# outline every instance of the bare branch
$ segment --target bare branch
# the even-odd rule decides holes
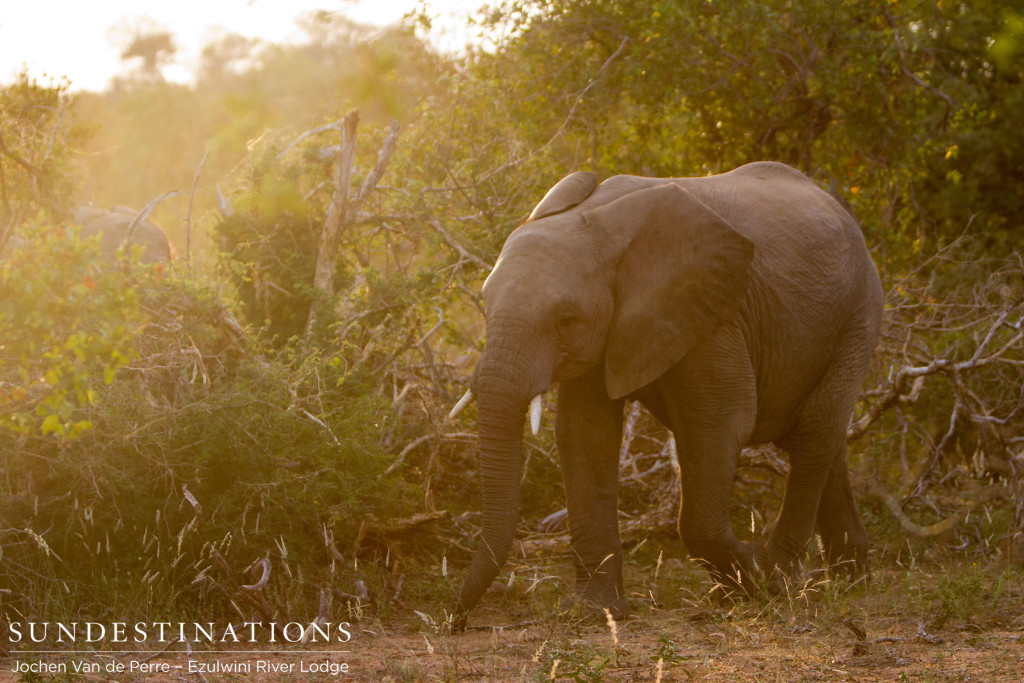
[[[61,125],[69,99],[67,94],[60,95],[61,108],[57,120],[51,133],[43,159],[44,162],[50,159],[54,142]]]
[[[186,262],[191,268],[192,223],[192,216],[194,200],[198,182],[202,169],[209,155],[209,148],[207,148],[203,156],[196,169],[191,187],[185,224],[186,226]]]
[[[312,136],[325,132],[333,130],[341,130],[346,123],[349,117],[353,114],[351,113],[332,123],[309,130],[301,134],[291,143],[276,155],[275,159],[279,160],[284,157],[287,153],[302,141]]]
[[[573,103],[568,113],[556,131],[548,141],[524,156],[515,158],[479,176],[478,182],[482,182],[513,167],[517,166],[536,156],[556,142],[560,138],[574,118],[577,109],[583,101],[585,96],[599,81],[612,62],[622,54],[631,40],[627,37],[623,37],[617,49],[603,64],[597,72],[581,90],[573,96]]]
[[[941,373],[953,378],[975,369],[1003,361],[1009,364],[1018,365],[1023,361],[1003,359],[1012,350],[1017,348],[1024,339],[1024,332],[1018,333],[992,353],[985,355],[986,350],[996,335],[1006,324],[1009,317],[1022,304],[1019,299],[1001,312],[973,353],[971,358],[965,361],[955,362],[948,359],[936,359],[924,366],[905,366],[900,368],[891,381],[891,385],[847,431],[847,440],[853,440],[864,434],[868,428],[896,403],[902,401],[912,402],[921,394],[921,380],[925,377]]]
[[[569,124],[574,118],[576,110],[583,101],[586,95],[600,80],[605,71],[608,69],[612,62],[620,56],[629,44],[630,40],[628,37],[623,37],[618,47],[615,51],[603,64],[585,87],[574,96],[574,101],[572,107],[560,126],[555,133],[546,144],[534,152],[534,154],[554,143],[563,133]]]
[[[944,131],[947,126],[950,112],[953,106],[953,102],[952,98],[937,88],[925,82],[915,74],[907,67],[905,52],[895,20],[887,8],[883,5],[880,10],[886,18],[893,32],[894,41],[898,52],[901,70],[904,74],[913,81],[920,87],[943,99],[945,103],[945,108],[942,119],[941,125]]]
[[[406,445],[399,454],[395,461],[382,473],[378,475],[378,479],[388,476],[395,470],[402,465],[407,455],[419,446],[432,440],[472,440],[476,438],[476,434],[460,432],[447,434],[429,433],[421,436],[415,439]]]
[[[367,176],[358,194],[350,204],[348,211],[350,215],[354,215],[376,187],[384,172],[395,149],[399,135],[400,127],[397,121],[391,120],[389,126],[389,131],[379,152],[377,161],[373,169]]]
[[[493,265],[469,251],[449,234],[441,225],[439,220],[431,217],[427,222],[442,238],[447,245],[458,253],[462,258],[471,262],[483,270],[489,272],[493,269]]]
[[[255,584],[247,585],[241,585],[240,589],[251,591],[260,591],[268,584],[271,573],[271,564],[268,552],[264,557],[253,564],[251,568],[259,567],[262,571],[259,579]]]

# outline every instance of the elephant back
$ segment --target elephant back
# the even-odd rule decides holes
[[[128,207],[118,206],[107,209],[103,209],[91,206],[82,206],[75,212],[74,221],[82,226],[82,237],[89,237],[99,234],[101,249],[105,257],[111,259],[115,258],[117,250],[129,235],[132,223],[138,212]],[[138,222],[132,241],[132,246],[138,246],[142,249],[138,260],[144,263],[164,262],[170,260],[173,253],[169,242],[162,228],[149,219]]]

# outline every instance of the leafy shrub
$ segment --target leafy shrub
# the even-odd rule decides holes
[[[122,273],[104,264],[96,238],[82,243],[76,233],[38,223],[28,227],[28,238],[0,265],[0,428],[19,432],[76,436],[92,426],[80,410],[95,401],[98,387],[112,383],[116,370],[127,364],[134,351],[134,332],[141,318],[136,288],[140,280],[152,279],[154,271],[137,269],[132,273]]]
[[[0,88],[0,253],[9,241],[15,228],[42,210],[53,220],[65,214],[71,196],[72,178],[68,171],[71,145],[80,144],[86,136],[86,129],[67,124],[65,115],[69,99],[67,82],[44,85],[22,72],[12,85]]]
[[[73,365],[83,383],[98,378],[79,402],[70,388],[61,396],[91,429],[80,429],[75,439],[56,439],[27,428],[5,446],[2,460],[4,549],[0,570],[13,609],[81,612],[97,617],[135,613],[238,617],[239,604],[251,617],[264,611],[316,612],[317,586],[330,586],[353,574],[359,536],[367,526],[413,512],[422,493],[396,476],[382,476],[393,459],[385,438],[397,428],[391,401],[359,382],[346,382],[345,364],[326,354],[298,357],[290,350],[264,353],[242,329],[211,286],[187,278],[171,266],[166,271],[140,270],[130,278],[120,271],[86,271],[98,281],[96,291],[121,284],[124,296],[90,299],[75,286],[52,295],[48,311],[82,308],[82,315],[62,318],[65,326],[89,341],[109,335],[118,342],[118,364],[103,363],[112,353],[97,341],[79,345],[80,356],[57,355],[54,360]],[[12,369],[16,376],[34,376],[45,324],[23,331],[25,351]],[[259,598],[246,599],[239,585],[253,582],[245,568],[264,557],[275,570]],[[78,278],[78,260],[52,268],[54,283]],[[87,251],[88,245],[61,246],[45,231],[42,243],[59,253]]]
[[[248,187],[235,198],[235,211],[216,223],[215,230],[220,243],[222,270],[236,290],[245,320],[263,330],[266,337],[281,345],[304,331],[310,308],[316,300],[313,279],[324,212],[302,199],[303,186],[317,182],[304,178],[297,165],[281,172],[269,151]]]

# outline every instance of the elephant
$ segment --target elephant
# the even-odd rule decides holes
[[[800,171],[776,162],[755,162],[716,176],[668,178],[616,175],[597,185],[595,172],[578,171],[557,183],[505,243],[482,289],[487,336],[466,395],[453,412],[476,400],[483,513],[481,538],[452,609],[453,625],[460,628],[507,558],[518,523],[523,433],[526,412],[536,434],[542,395],[558,383],[555,431],[576,571],[575,604],[623,618],[631,608],[623,587],[623,551],[617,523],[618,460],[626,400],[639,401],[675,435],[683,497],[678,528],[688,552],[726,586],[780,590],[799,569],[798,558],[817,527],[828,562],[866,574],[868,538],[852,492],[846,461],[846,430],[876,346],[884,304],[879,276],[855,216]],[[738,457],[743,446],[773,443],[787,452],[791,466],[780,511],[764,542],[738,540],[730,526],[729,503]]]
[[[100,248],[106,258],[113,260],[119,247],[130,237],[131,241],[129,246],[141,246],[139,260],[144,263],[167,262],[173,257],[173,250],[162,228],[154,222],[144,217],[140,220],[135,220],[139,213],[129,207],[117,206],[107,210],[91,206],[81,206],[74,213],[72,221],[82,226],[81,237],[100,235]],[[131,235],[133,221],[137,223]]]

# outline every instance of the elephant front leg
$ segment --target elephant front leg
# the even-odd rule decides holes
[[[561,382],[558,399],[556,434],[568,511],[568,518],[576,566],[576,592],[582,600],[602,610],[608,609],[615,619],[628,615],[629,605],[623,589],[622,574],[622,550],[617,517],[618,464],[623,422],[623,400],[610,400],[606,393],[602,368],[598,368],[576,379]]]
[[[730,503],[736,465],[740,449],[734,430],[721,428],[704,432],[692,426],[688,432],[677,432],[683,492],[683,502],[679,525],[680,534],[690,555],[704,565],[726,590],[722,597],[733,591],[755,594],[761,578],[755,556],[760,550],[755,544],[738,541],[730,524]]]
[[[690,555],[706,566],[727,591],[741,590],[752,594],[757,592],[761,577],[756,557],[761,551],[755,544],[738,540],[731,526],[730,507],[735,471],[742,446],[750,440],[757,413],[756,380],[741,330],[733,327],[724,330],[714,341],[697,348],[661,379],[650,399],[658,416],[675,434],[681,472],[683,497],[679,531]]]

